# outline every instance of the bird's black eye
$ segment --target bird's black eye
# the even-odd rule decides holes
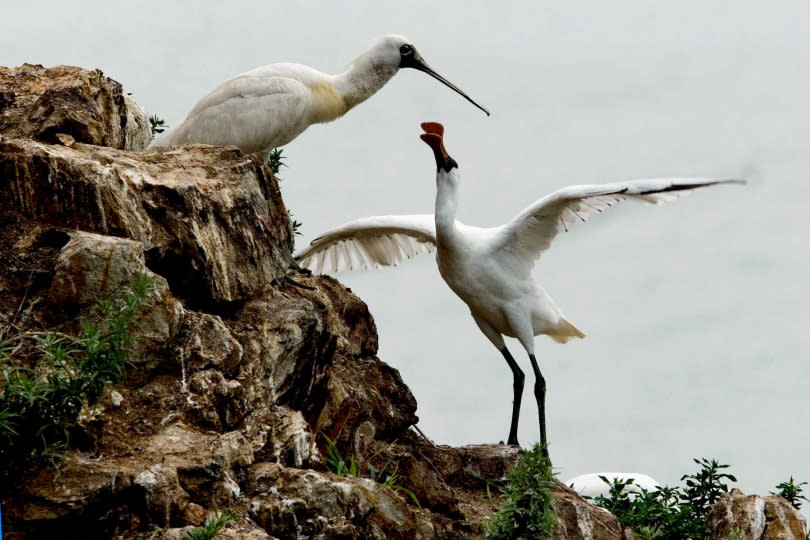
[[[407,55],[412,53],[413,52],[413,48],[410,44],[405,44],[400,47],[400,51],[401,55]]]

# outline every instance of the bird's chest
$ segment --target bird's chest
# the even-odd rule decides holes
[[[480,263],[475,254],[466,252],[458,253],[443,253],[441,251],[437,253],[437,262],[440,274],[449,287],[466,303],[472,307],[488,295],[486,287],[487,277],[486,269],[481,267]]]
[[[310,86],[311,95],[310,116],[309,121],[312,123],[320,123],[332,121],[342,116],[348,111],[348,107],[346,103],[334,86],[328,83],[317,83]]]

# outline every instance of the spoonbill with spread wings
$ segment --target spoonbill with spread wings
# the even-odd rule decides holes
[[[356,58],[343,73],[336,75],[325,74],[305,65],[290,63],[272,64],[243,73],[222,83],[197,103],[183,120],[155,138],[149,147],[162,147],[192,142],[221,145],[236,145],[245,152],[258,152],[266,158],[270,151],[292,141],[312,124],[330,122],[342,116],[377,92],[402,68],[417,69],[435,78],[465,98],[488,115],[488,111],[430,67],[407,38],[397,35],[388,35],[377,39],[370,47]]]
[[[537,200],[506,224],[491,229],[465,225],[455,219],[460,177],[456,161],[449,156],[443,144],[443,125],[436,123],[423,123],[421,139],[433,149],[437,167],[435,215],[382,216],[359,219],[325,233],[296,255],[299,264],[317,273],[325,273],[347,269],[394,265],[405,258],[435,250],[440,274],[452,290],[467,304],[478,327],[503,355],[513,374],[514,396],[508,444],[518,445],[517,428],[525,376],[505,345],[503,336],[516,337],[528,354],[535,377],[534,392],[538,408],[541,443],[547,456],[545,409],[546,384],[534,353],[534,335],[545,334],[560,343],[586,336],[566,318],[544,289],[537,284],[531,274],[535,262],[561,231],[622,200],[633,199],[651,203],[662,203],[699,188],[724,183],[741,183],[739,180],[696,178],[639,180],[604,184],[568,186]]]

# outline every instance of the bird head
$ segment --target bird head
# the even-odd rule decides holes
[[[398,70],[404,68],[412,68],[423,72],[436,79],[462,96],[489,116],[489,111],[476,102],[460,89],[430,67],[407,37],[392,34],[384,36],[376,40],[366,53],[374,66],[381,71]]]
[[[437,166],[437,171],[444,170],[449,173],[453,168],[459,167],[457,163],[447,152],[443,144],[443,138],[444,128],[442,124],[434,122],[425,122],[420,125],[425,132],[419,136],[433,151]]]

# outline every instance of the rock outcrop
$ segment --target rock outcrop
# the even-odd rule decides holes
[[[205,519],[206,509],[220,508],[235,516],[220,538],[482,538],[482,521],[496,510],[500,500],[496,489],[519,457],[518,449],[502,445],[435,446],[409,429],[417,422],[416,401],[396,370],[377,358],[377,330],[365,304],[337,281],[290,268],[293,238],[288,216],[276,180],[264,162],[233,147],[194,145],[143,151],[149,137],[145,112],[117,84],[98,71],[26,65],[0,71],[0,217],[0,341],[28,332],[55,331],[78,336],[82,322],[98,315],[97,300],[115,296],[142,274],[154,285],[133,329],[134,339],[124,383],[106,388],[99,402],[82,410],[68,446],[55,463],[35,466],[15,485],[0,485],[4,538],[182,538]],[[622,534],[615,518],[560,484],[554,491],[554,508],[560,519],[553,536],[560,539],[620,539]],[[786,509],[766,504],[766,521],[776,524]],[[358,475],[336,476],[340,464]]]
[[[748,540],[804,540],[807,527],[804,517],[783,498],[775,496],[746,495],[738,489],[733,489],[730,493],[723,495],[712,509],[708,522],[711,538],[718,540],[736,537]]]
[[[104,75],[100,70],[91,71],[71,66],[59,66],[47,69],[40,65],[25,64],[15,68],[0,67],[0,136],[18,139],[32,139],[45,142],[71,145],[76,142],[127,150],[144,149],[149,140],[148,121],[145,113],[130,96],[125,95],[120,84]]]
[[[292,247],[291,225],[274,177],[262,160],[234,149],[199,145],[139,152],[148,138],[144,112],[102,73],[66,67],[45,69],[29,65],[0,71],[0,194],[7,202],[0,210],[0,340],[23,332],[51,330],[77,335],[82,321],[97,316],[97,300],[114,296],[143,273],[154,282],[147,306],[139,312],[126,381],[108,389],[96,405],[84,409],[58,464],[29,470],[17,486],[2,486],[3,527],[7,538],[98,537],[143,538],[183,537],[185,528],[199,525],[207,508],[224,508],[237,518],[224,532],[234,538],[344,535],[372,538],[433,538],[455,529],[475,536],[485,511],[467,521],[456,495],[418,447],[427,445],[407,431],[416,421],[416,401],[396,370],[377,359],[377,330],[365,304],[334,279],[298,273],[288,278]],[[409,477],[380,462],[378,474],[401,475],[400,482],[384,487],[369,478],[337,477],[326,467],[330,452],[354,459],[367,474],[377,445],[409,454]],[[497,446],[468,459],[462,450],[450,449],[458,478],[465,467],[501,475],[513,464],[516,453]],[[404,493],[411,485],[426,497],[422,508]],[[429,486],[425,479],[438,479],[437,487]]]
[[[177,296],[196,306],[219,302],[241,301],[257,296],[270,282],[284,275],[289,264],[292,250],[292,234],[287,214],[271,171],[256,156],[244,156],[237,149],[203,146],[165,151],[154,150],[137,153],[76,143],[69,147],[26,139],[1,138],[0,146],[0,197],[13,203],[19,213],[42,224],[128,238],[142,244],[148,266],[167,278]]]

